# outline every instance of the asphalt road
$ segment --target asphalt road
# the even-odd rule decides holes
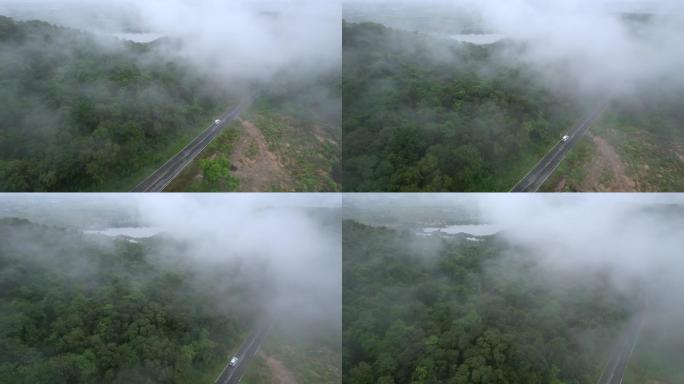
[[[264,321],[258,326],[256,330],[252,332],[248,338],[243,344],[238,352],[235,356],[239,359],[235,366],[232,366],[228,363],[215,382],[217,384],[235,384],[239,383],[247,368],[250,361],[258,351],[261,344],[271,327],[271,321]],[[233,356],[228,356],[229,362],[232,357]]]
[[[604,368],[597,384],[622,384],[626,368],[635,346],[640,333],[644,318],[643,312],[636,315],[627,326],[623,332],[611,355],[610,360]]]
[[[220,121],[219,125],[214,123],[204,131],[189,144],[152,174],[135,187],[132,192],[162,192],[184,168],[193,161],[229,123],[238,116],[247,104],[247,100],[243,100],[236,108],[226,113],[219,118]]]
[[[570,150],[581,138],[587,131],[595,119],[602,114],[607,106],[607,102],[602,102],[589,113],[580,123],[575,126],[567,133],[569,139],[564,142],[561,140],[539,161],[535,167],[512,188],[511,192],[535,192],[539,189],[555,170]]]

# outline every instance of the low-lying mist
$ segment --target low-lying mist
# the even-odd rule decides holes
[[[0,108],[0,123],[7,132],[0,140],[0,190],[21,192],[40,191],[128,191],[169,158],[222,114],[242,105],[241,113],[255,113],[249,119],[269,113],[293,120],[294,131],[322,147],[310,130],[321,127],[338,138],[341,107],[339,79],[341,64],[341,21],[339,4],[307,0],[279,1],[148,0],[144,1],[44,0],[30,1],[0,0],[0,99],[6,100]]]
[[[676,310],[676,316],[684,316],[684,301],[679,293],[683,287],[681,281],[684,274],[684,259],[681,254],[684,244],[684,197],[678,194],[668,195],[642,194],[638,195],[618,194],[605,195],[587,194],[560,195],[444,194],[433,195],[419,194],[410,196],[394,195],[371,195],[344,197],[344,206],[348,207],[369,217],[382,217],[391,226],[398,221],[406,224],[408,217],[397,217],[413,209],[424,211],[429,207],[436,212],[432,215],[448,224],[446,210],[452,210],[451,216],[458,215],[458,210],[472,224],[493,224],[504,228],[496,236],[506,241],[512,248],[530,258],[549,276],[567,281],[585,276],[601,276],[617,290],[625,294],[641,292],[650,311]],[[345,211],[345,217],[358,220],[360,214],[348,215]],[[424,225],[415,221],[413,229],[418,230]],[[451,222],[459,222],[459,217],[452,217]],[[386,204],[377,203],[384,199]]]
[[[344,196],[343,246],[344,301],[343,320],[344,376],[351,384],[368,375],[381,382],[387,376],[397,382],[409,382],[419,370],[435,382],[554,382],[595,383],[600,375],[624,375],[624,383],[681,382],[681,349],[683,344],[678,327],[684,319],[684,302],[681,295],[684,266],[681,251],[684,247],[684,195],[564,194],[367,194]],[[501,230],[493,235],[466,233],[473,228],[461,226],[462,232],[422,232],[430,217],[442,229],[454,223],[496,224]]]
[[[27,3],[5,0],[0,2],[0,13],[25,19],[36,19],[83,30],[103,33],[128,32],[153,32],[175,42],[166,48],[166,53],[195,64],[199,70],[220,81],[267,82],[276,76],[310,77],[340,69],[341,20],[339,3],[305,0],[256,0],[223,1],[211,0],[194,1],[180,0],[167,1],[155,0],[138,1],[118,0],[105,4],[92,0],[41,0]]]
[[[257,373],[270,378],[288,374],[300,376],[306,368],[331,378],[339,374],[341,339],[341,239],[339,195],[290,194],[229,195],[42,194],[0,194],[0,381],[4,383],[27,383],[70,382],[75,383],[214,382],[232,356],[239,356],[246,381]],[[268,369],[264,359],[287,361],[287,371]],[[259,334],[259,355],[253,360],[255,333]]]
[[[147,240],[133,239],[142,245],[146,259],[164,270],[188,271],[192,277],[187,283],[217,300],[216,313],[231,313],[241,308],[276,319],[279,326],[292,331],[303,331],[310,327],[334,334],[339,332],[341,313],[341,278],[340,205],[339,196],[307,194],[287,195],[205,195],[201,197],[189,195],[98,195],[97,202],[84,195],[5,195],[0,200],[1,216],[25,218],[38,225],[67,229],[69,234],[86,229],[98,229],[110,227],[154,227],[162,233]],[[59,271],[62,240],[48,241],[44,239],[33,244],[23,236],[15,238],[3,238],[4,246],[23,251]],[[89,241],[100,239],[99,244],[108,247],[107,237],[96,235],[82,235]],[[88,254],[72,255],[83,263],[82,271],[87,274],[90,269],[87,265]],[[73,277],[78,277],[78,270],[70,262],[63,272]],[[45,244],[52,244],[54,249],[40,249]],[[240,287],[241,291],[232,291],[233,287]]]
[[[684,62],[684,50],[679,42],[684,34],[684,8],[675,1],[565,0],[548,2],[531,0],[490,0],[482,1],[468,0],[419,2],[411,0],[391,2],[392,14],[401,13],[395,26],[432,32],[436,29],[459,33],[495,33],[519,43],[503,55],[504,59],[534,66],[543,76],[545,81],[561,87],[571,87],[581,95],[598,93],[612,96],[629,95],[642,91],[636,87],[645,84],[660,84],[681,89],[684,79],[678,69]],[[345,15],[347,6],[354,10],[368,8],[368,12],[378,12],[379,6],[390,4],[382,0],[347,0],[345,4]],[[362,14],[366,20],[385,21],[386,17],[355,11],[352,15]],[[438,8],[439,13],[431,11]]]
[[[263,288],[260,297],[273,316],[299,330],[305,330],[307,326],[316,325],[337,331],[340,320],[341,306],[340,302],[341,288],[340,201],[336,195],[247,195],[200,197],[177,195],[166,198],[141,196],[138,206],[142,223],[163,229],[165,235],[188,245],[186,256],[188,263],[196,264],[210,273],[223,264],[240,264],[240,270],[247,274],[240,279],[253,279],[254,286]]]
[[[603,195],[569,196],[562,195],[549,197],[525,196],[503,198],[499,196],[482,196],[477,203],[486,220],[500,224],[505,228],[501,235],[509,241],[526,249],[551,273],[571,277],[601,271],[616,288],[626,291],[635,288],[643,292],[653,311],[667,310],[684,304],[679,294],[684,266],[681,250],[684,246],[684,205],[681,195]],[[677,316],[684,316],[684,312],[678,311]]]

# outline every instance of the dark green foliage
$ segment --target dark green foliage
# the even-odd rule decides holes
[[[197,279],[189,268],[164,264],[152,258],[156,242],[136,244],[123,240],[113,240],[82,235],[77,232],[38,226],[23,220],[4,220],[0,222],[0,307],[0,383],[191,383],[202,377],[211,376],[226,358],[229,349],[240,342],[238,329],[245,330],[244,319],[238,319],[238,311],[233,315],[220,314],[217,308],[222,304],[220,299],[197,287]],[[176,246],[176,252],[182,252],[182,246]]]
[[[435,383],[468,384],[523,383],[528,384],[593,383],[614,331],[625,316],[625,303],[601,276],[593,276],[584,282],[547,279],[531,258],[511,256],[523,252],[494,238],[473,242],[457,237],[452,239],[424,238],[405,232],[369,227],[348,220],[343,226],[343,373],[345,384],[399,383]]]
[[[199,127],[205,127],[216,110],[227,107],[225,92],[181,65],[170,61],[157,52],[154,44],[144,45],[100,37],[98,42],[92,35],[39,22],[15,22],[7,18],[0,18],[0,152],[0,191],[73,191],[129,188],[139,180],[128,180],[146,167],[153,170],[161,164],[158,153],[176,145]]]
[[[523,49],[507,41],[487,46],[464,44],[414,33],[395,31],[376,24],[343,24],[343,186],[346,191],[471,191],[508,190],[543,154],[571,124],[572,108],[567,100],[559,98],[537,80],[535,74],[521,64],[507,60],[515,49]]]
[[[214,191],[235,191],[239,186],[239,179],[231,173],[229,160],[225,157],[217,157],[213,158],[200,159],[200,167],[202,168],[203,180],[207,185],[215,185],[219,187],[214,189]]]

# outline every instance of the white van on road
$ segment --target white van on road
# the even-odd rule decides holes
[[[239,360],[237,356],[233,356],[235,357],[232,357],[229,363],[229,366],[233,367],[236,366]]]

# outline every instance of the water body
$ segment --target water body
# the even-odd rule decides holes
[[[149,43],[157,40],[165,36],[158,33],[112,33],[111,35],[116,37],[122,39],[138,43]]]
[[[423,233],[430,234],[438,232],[451,235],[462,233],[468,234],[474,236],[486,236],[495,234],[501,231],[503,229],[500,226],[491,224],[483,224],[479,225],[454,225],[443,227],[429,227],[423,228]]]
[[[140,239],[152,237],[162,232],[162,229],[153,227],[114,227],[112,228],[101,229],[93,230],[84,230],[83,232],[87,234],[97,234],[112,237],[124,236],[127,237]]]
[[[451,34],[449,35],[444,35],[444,37],[462,42],[465,42],[478,45],[486,45],[495,43],[504,39],[506,37],[501,34]]]

